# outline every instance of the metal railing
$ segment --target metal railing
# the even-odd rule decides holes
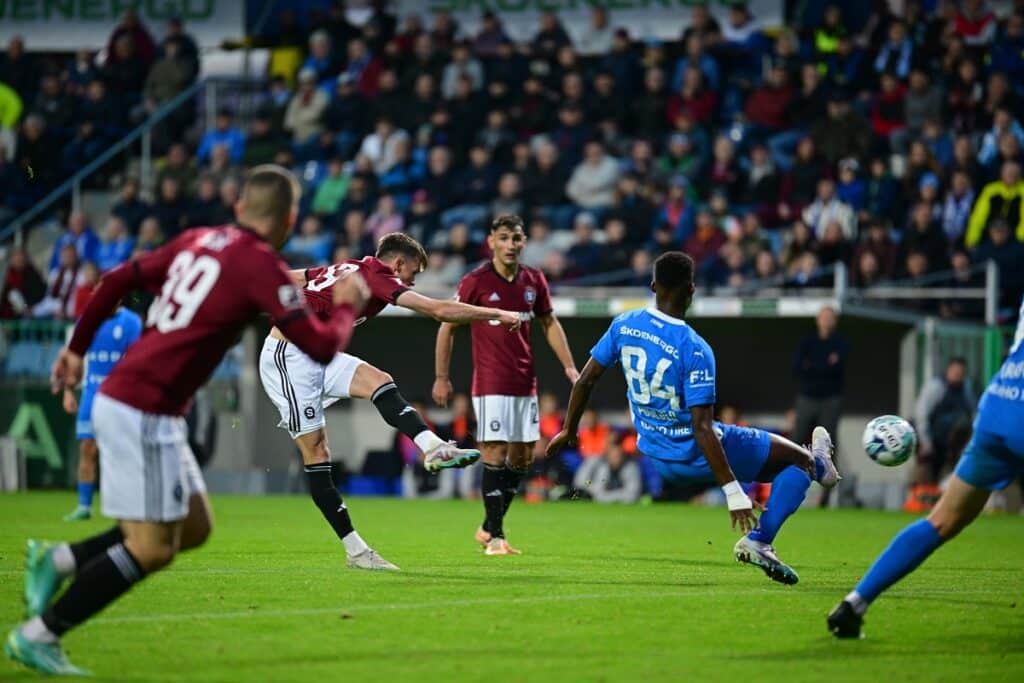
[[[144,180],[148,181],[152,166],[151,141],[153,128],[191,100],[206,84],[206,80],[199,80],[151,114],[146,120],[53,190],[34,206],[20,215],[0,231],[0,245],[14,236],[16,244],[20,245],[24,238],[25,229],[34,222],[40,220],[59,201],[70,193],[73,209],[81,209],[81,187],[84,180],[100,169],[128,147],[141,139],[141,152]]]

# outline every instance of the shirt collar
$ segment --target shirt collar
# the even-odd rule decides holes
[[[685,326],[687,323],[683,320],[664,313],[652,306],[647,308],[646,311],[653,316],[671,324]]]

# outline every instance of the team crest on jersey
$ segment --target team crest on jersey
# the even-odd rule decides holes
[[[536,290],[532,286],[528,286],[525,290],[524,295],[526,303],[530,305],[534,304],[536,297]]]

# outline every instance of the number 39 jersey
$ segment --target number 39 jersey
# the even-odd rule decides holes
[[[684,321],[671,317],[653,308],[631,311],[617,317],[591,351],[591,357],[605,368],[620,362],[625,378],[633,422],[638,434],[638,450],[661,460],[689,461],[702,456],[693,438],[689,410],[692,406],[715,404],[715,359],[709,344]]]
[[[283,261],[265,241],[252,231],[235,225],[216,228],[198,228],[184,233],[167,245],[118,268],[133,271],[117,277],[131,277],[133,288],[151,291],[157,294],[147,314],[145,330],[137,343],[130,347],[102,386],[99,392],[145,412],[171,415],[184,413],[195,391],[207,380],[228,349],[236,343],[244,327],[262,312],[268,313],[277,324],[298,334],[304,331],[288,327],[299,319],[311,317],[300,290],[293,284]],[[79,334],[69,344],[74,351]]]

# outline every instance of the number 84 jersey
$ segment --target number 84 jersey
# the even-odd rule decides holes
[[[633,422],[638,434],[638,447],[641,452],[662,460],[688,461],[702,457],[693,439],[689,407],[701,405],[712,405],[716,402],[715,385],[715,358],[708,343],[684,321],[667,315],[653,308],[632,311],[615,318],[606,332],[591,351],[591,357],[605,368],[620,362],[625,378]]]

